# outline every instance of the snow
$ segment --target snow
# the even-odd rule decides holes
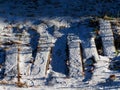
[[[68,38],[68,42],[69,54],[69,60],[68,63],[69,65],[68,69],[69,67],[69,72],[68,72],[70,77],[74,78],[78,77],[79,79],[82,75],[82,71],[83,73],[82,68],[82,62],[81,58],[82,60],[80,49],[80,41],[78,37],[73,35],[68,35],[67,40]]]
[[[117,0],[113,1],[113,0],[109,1],[87,0],[82,1],[80,0],[76,0],[76,2],[73,0],[51,0],[51,2],[48,0],[39,0],[37,7],[32,0],[26,3],[27,0],[18,0],[12,1],[8,0],[1,3],[0,1],[0,47],[0,64],[3,64],[0,67],[0,90],[19,90],[19,89],[23,90],[27,88],[29,90],[54,90],[58,89],[67,90],[86,90],[92,89],[90,90],[120,88],[120,79],[119,75],[120,75],[118,71],[113,71],[108,68],[110,64],[111,58],[116,58],[115,51],[114,40],[112,29],[119,29],[117,26],[113,28],[112,27],[109,20],[102,20],[104,19],[99,20],[99,24],[100,34],[102,40],[104,55],[98,55],[95,41],[94,32],[95,27],[89,27],[90,22],[89,21],[95,17],[93,16],[99,16],[104,15],[106,11],[111,15],[116,16],[119,12],[119,6],[120,2]],[[20,81],[28,85],[22,87],[24,88],[19,88],[16,84],[18,76],[18,67],[19,65],[20,73]],[[107,85],[106,79],[108,79],[110,75],[112,75],[115,74],[117,78],[113,83],[108,83]],[[89,59],[93,56],[95,59],[96,63],[94,63]],[[3,85],[3,81],[7,82],[8,84]],[[85,66],[83,71],[82,66]],[[117,57],[119,60],[119,53]],[[68,51],[66,50],[68,45]],[[17,59],[19,55],[19,60]]]
[[[23,46],[20,47],[21,49],[19,57],[20,55],[20,62],[19,60],[20,64],[19,62],[21,75],[25,76],[23,75],[25,75],[29,76],[27,75],[30,75],[29,71],[30,73],[30,67],[29,63],[32,58],[32,51],[31,47]]]
[[[84,49],[85,57],[87,59],[93,56],[94,56],[96,60],[99,60],[99,56],[96,48],[94,37],[90,37],[92,38],[86,40],[86,41],[81,43]]]
[[[5,63],[5,67],[6,71],[5,69],[5,74],[7,74],[6,78],[8,75],[8,78],[12,78],[12,77],[16,76],[17,72],[17,55],[18,57],[17,53],[18,51],[16,46],[11,46],[10,49],[9,47],[7,51],[6,49],[6,55],[5,60],[6,58]]]
[[[93,38],[92,37],[90,41],[91,43],[91,50],[92,48],[91,52],[92,54],[95,58],[95,60],[99,60],[99,56],[97,50],[95,42],[95,39]]]
[[[111,27],[110,22],[106,20],[100,20],[100,33],[102,38],[103,46],[104,55],[106,55],[110,58],[113,58],[115,55],[115,50],[116,52],[115,48],[114,43],[113,33]]]
[[[39,87],[43,86],[43,87],[51,85],[52,87],[49,88],[55,88],[57,89],[62,88],[66,90],[67,88],[72,89],[73,87],[80,88],[84,90],[87,87],[95,88],[99,88],[99,85],[95,87],[92,86],[96,85],[101,82],[105,82],[105,78],[106,80],[113,72],[108,69],[109,63],[109,59],[98,55],[95,43],[94,37],[93,36],[92,38],[90,33],[92,29],[88,27],[87,28],[85,23],[81,24],[75,24],[75,26],[74,26],[69,27],[70,23],[67,23],[68,26],[65,25],[65,27],[64,27],[64,23],[63,21],[63,27],[65,28],[60,28],[62,25],[60,26],[56,24],[54,26],[58,28],[52,28],[48,30],[48,28],[54,25],[53,21],[53,19],[51,23],[50,21],[45,24],[41,23],[40,24],[35,26],[38,29],[31,29],[31,28],[30,24],[26,24],[24,25],[25,31],[24,29],[22,33],[17,33],[17,35],[21,35],[20,40],[19,42],[19,40],[18,36],[17,37],[15,32],[13,35],[12,31],[8,37],[7,38],[8,40],[8,38],[13,41],[18,42],[14,45],[7,46],[11,49],[10,50],[8,49],[6,53],[12,52],[13,54],[11,55],[7,54],[8,59],[6,59],[5,65],[8,67],[5,67],[7,73],[9,73],[9,69],[11,71],[12,67],[16,73],[12,72],[13,73],[17,75],[16,69],[13,67],[16,67],[15,63],[17,59],[16,60],[18,53],[18,46],[20,42],[20,46],[21,50],[20,51],[20,64],[19,62],[20,67],[21,77],[21,81],[26,83],[30,87],[38,86]],[[83,80],[86,78],[82,75],[84,74],[82,70],[82,64],[81,60],[82,60],[80,49],[80,42],[83,49],[83,60],[85,63],[89,57],[94,56],[97,62],[95,65],[95,71],[91,75],[92,78],[87,81],[83,82]],[[66,58],[66,51],[65,53],[66,48],[66,44],[68,41],[69,51],[69,59],[70,63],[69,70],[70,68],[70,73],[68,78],[65,76],[67,76],[66,69],[67,71]],[[47,70],[47,74],[45,74],[46,70],[46,67],[51,48],[52,46],[52,53],[51,60],[52,60],[49,66],[49,70]],[[1,37],[7,37],[3,34],[7,34],[7,32],[3,32]],[[16,47],[16,55],[14,55],[13,51]],[[70,39],[72,40],[67,39],[67,35],[68,36],[72,35]],[[36,54],[33,55],[33,51],[37,49]],[[8,42],[9,40],[7,41],[3,38],[0,39],[3,41]],[[34,64],[30,63],[33,59],[34,61],[35,59]],[[16,78],[12,80],[15,82],[17,80]],[[89,69],[92,67],[85,67]],[[76,22],[82,22],[77,20]],[[5,77],[9,77],[10,73],[9,75]],[[9,88],[7,89],[11,89],[13,87]],[[85,28],[87,29],[85,31],[84,27]],[[55,31],[56,32],[58,33],[56,35]],[[35,42],[36,43],[38,44],[36,46]],[[7,47],[3,45],[4,47],[2,48]],[[89,74],[90,76],[90,73],[86,73]],[[118,75],[119,77],[119,74],[115,74]],[[48,86],[47,88],[44,89],[48,89]],[[10,59],[11,57],[12,61]],[[14,59],[12,58],[15,57]]]

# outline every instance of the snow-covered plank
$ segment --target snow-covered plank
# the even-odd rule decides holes
[[[9,41],[14,41],[15,42],[19,40],[19,38],[14,36],[0,36],[0,40],[2,43],[11,42]]]
[[[9,47],[6,51],[6,56],[5,60],[6,58],[5,63],[5,73],[7,77],[12,76],[13,76],[13,77],[17,75],[17,62],[18,52],[18,48],[15,46],[9,46]]]
[[[73,35],[68,35],[67,40],[68,38],[68,42],[69,54],[69,76],[74,78],[78,78],[78,77],[82,76],[83,69],[82,66],[82,59],[81,54],[80,50],[81,52],[80,47],[80,41],[78,37]]]
[[[115,55],[115,50],[116,52],[114,44],[113,32],[112,31],[110,22],[106,20],[102,20],[102,19],[99,21],[100,25],[100,35],[102,39],[103,49],[104,55],[108,56],[109,58],[113,58]]]
[[[112,74],[113,74],[113,72],[109,70],[108,66],[109,68],[109,58],[107,57],[100,56],[100,61],[99,59],[95,65],[95,69],[93,73],[92,80],[90,82],[92,83],[105,82],[106,79]]]
[[[40,78],[45,77],[46,67],[48,60],[48,59],[50,52],[50,48],[46,48],[46,50],[44,52],[38,51],[37,54],[34,64],[31,71],[31,75],[35,77],[33,78]]]
[[[52,42],[52,38],[50,37],[49,36],[47,32],[43,34],[41,34],[39,41],[37,53],[34,63],[34,65],[31,65],[31,72],[30,72],[33,77],[34,75],[34,78],[42,78],[46,76],[46,71],[47,73],[46,68],[46,67],[50,66],[48,64],[49,60],[48,62],[51,52],[51,47],[55,46],[54,45]]]
[[[85,76],[83,80],[84,81],[89,81],[92,77],[92,70],[94,70],[94,63],[99,60],[99,56],[97,50],[94,37],[90,37],[92,38],[85,40],[87,41],[82,42],[82,45],[84,52],[85,57],[84,62],[84,68],[85,68],[84,72]]]
[[[95,60],[99,60],[99,56],[97,50],[95,42],[95,39],[92,37],[90,41],[91,47],[91,52],[92,54],[95,58]]]
[[[30,37],[24,36],[23,37],[22,35],[21,40],[23,44],[26,43],[24,44],[29,44],[30,42]]]
[[[21,75],[28,76],[30,75],[30,63],[32,59],[32,51],[31,47],[24,46],[20,47],[20,49],[19,58],[20,56],[19,60],[19,64],[20,70]]]
[[[83,47],[84,53],[86,60],[91,57],[94,56],[96,60],[99,60],[99,56],[97,50],[94,37],[89,38],[91,39],[86,39],[85,41],[81,43],[82,47]]]

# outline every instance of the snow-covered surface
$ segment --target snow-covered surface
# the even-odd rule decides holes
[[[84,49],[85,57],[87,59],[93,56],[94,56],[96,60],[99,60],[99,56],[96,48],[94,37],[90,37],[90,38],[81,43]]]
[[[113,32],[112,31],[110,22],[106,20],[100,20],[100,33],[102,40],[103,45],[103,49],[104,55],[109,56],[107,57],[112,58],[116,55],[115,54],[116,49],[115,51],[114,41]]]
[[[69,62],[68,60],[69,64],[69,72],[68,72],[70,77],[75,78],[81,78],[83,70],[82,72],[82,70],[83,66],[82,68],[82,60],[80,46],[80,42],[79,37],[72,35],[68,35],[67,40],[68,38],[68,42],[69,54]]]
[[[34,90],[53,90],[57,89],[68,90],[79,90],[77,89],[83,90],[112,89],[116,89],[120,88],[120,75],[118,71],[109,70],[110,58],[115,58],[115,54],[114,39],[112,31],[110,22],[102,19],[99,24],[100,26],[100,35],[102,38],[102,42],[104,50],[104,56],[98,55],[98,54],[95,42],[95,37],[90,34],[94,34],[94,27],[89,26],[90,22],[89,21],[94,18],[89,15],[103,15],[107,11],[111,14],[116,16],[119,12],[119,6],[120,2],[119,0],[101,1],[95,0],[95,2],[92,0],[84,0],[81,4],[81,0],[76,0],[76,2],[72,0],[51,0],[51,2],[48,0],[41,0],[37,1],[38,7],[35,2],[29,1],[31,2],[25,2],[28,0],[16,0],[12,2],[11,0],[7,0],[0,4],[0,64],[0,90],[19,90],[23,89]],[[20,77],[20,81],[25,84],[22,89],[17,86],[18,79],[17,81],[18,75],[18,67],[19,65]],[[112,74],[116,75],[116,79],[112,82],[106,82],[110,75],[114,75]],[[97,63],[94,63],[89,60],[93,55]],[[73,34],[73,38],[70,40],[66,37]],[[69,58],[69,63],[65,61]],[[83,65],[84,70],[81,69]],[[68,50],[66,48],[68,44]],[[119,58],[119,53],[117,57]]]
[[[6,78],[8,75],[8,78],[12,78],[12,77],[16,76],[17,72],[17,53],[18,51],[16,46],[9,46],[11,47],[7,49],[9,50],[6,50],[5,64],[5,70],[6,68],[5,73],[6,74],[7,74]]]

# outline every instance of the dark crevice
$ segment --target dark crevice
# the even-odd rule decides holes
[[[96,39],[95,37],[95,42],[98,54],[101,55],[103,55],[103,51],[102,38],[101,37],[97,37]]]
[[[28,31],[28,33],[29,33],[31,38],[30,41],[30,45],[32,49],[32,54],[33,60],[34,62],[37,54],[37,49],[39,42],[40,34],[37,32],[38,31],[30,28]]]
[[[113,34],[114,39],[114,43],[116,50],[120,50],[120,31],[119,33],[120,30],[118,29],[120,26],[120,22],[116,21],[117,22],[111,22],[111,26]],[[118,28],[117,29],[117,27],[118,27]]]
[[[85,68],[83,59],[84,55],[83,48],[80,42],[80,54],[82,66],[82,73],[84,76]]]
[[[95,65],[94,65],[96,62],[95,57],[93,56],[89,58],[88,58],[85,63],[85,76],[83,80],[83,82],[90,81],[92,79],[93,73],[95,69]]]
[[[5,68],[5,58],[6,54],[4,49],[0,49],[0,79],[3,79],[4,78]]]
[[[66,76],[69,77],[69,51],[68,46],[68,42],[66,40],[66,50],[65,48],[66,56]]]
[[[114,33],[114,40],[115,48],[118,50],[120,50],[120,35]]]

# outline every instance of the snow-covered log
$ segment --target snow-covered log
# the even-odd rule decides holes
[[[44,52],[40,51],[38,51],[33,65],[33,63],[31,63],[30,68],[30,75],[26,77],[23,78],[30,79],[35,79],[37,80],[32,80],[33,83],[36,83],[36,85],[39,85],[40,79],[46,76],[46,67],[48,63],[48,57],[50,53],[50,48],[47,48]]]
[[[20,70],[21,75],[25,76],[29,76],[30,74],[30,66],[32,59],[32,51],[31,47],[23,46],[21,48],[20,46],[20,51],[19,56],[20,56],[19,60],[19,64]]]
[[[88,39],[85,41],[81,43],[84,51],[85,58],[87,59],[93,56],[95,57],[95,60],[99,60],[99,56],[97,50],[94,37],[90,37],[92,38]]]
[[[6,50],[6,54],[5,67],[5,71],[6,77],[10,78],[13,77],[17,76],[17,62],[18,50],[16,46],[11,46]]]
[[[92,37],[90,41],[91,47],[91,52],[92,54],[95,58],[95,60],[99,60],[99,56],[97,50],[95,42],[95,39]]]
[[[100,19],[99,24],[100,22],[100,35],[102,39],[103,49],[104,55],[108,56],[109,58],[113,58],[115,55],[115,50],[116,52],[114,44],[113,32],[112,31],[110,22],[106,20]]]
[[[78,37],[74,35],[68,35],[67,40],[68,38],[68,42],[69,54],[69,76],[74,78],[78,78],[78,77],[82,76],[83,68],[82,64],[82,60],[80,46],[80,41]]]

